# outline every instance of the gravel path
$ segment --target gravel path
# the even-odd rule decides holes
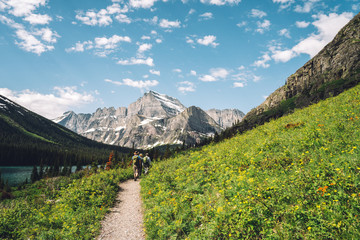
[[[145,234],[143,228],[143,220],[142,203],[140,195],[140,181],[129,180],[120,184],[120,191],[117,197],[115,205],[106,216],[102,223],[102,227],[100,237],[99,235],[98,240],[106,240],[104,239],[113,240],[136,240],[141,240],[145,239]]]

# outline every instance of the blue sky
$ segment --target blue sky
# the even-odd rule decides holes
[[[54,118],[69,110],[79,113],[90,113],[101,107],[115,107],[126,106],[140,97],[149,89],[177,98],[187,107],[194,105],[206,110],[212,108],[236,108],[246,113],[263,102],[268,95],[284,84],[287,78],[325,46],[346,23],[360,11],[360,0],[261,0],[257,1],[243,0],[185,0],[181,1],[127,0],[0,0],[0,93],[28,108],[48,118]]]

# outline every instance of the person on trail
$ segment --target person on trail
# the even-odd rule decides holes
[[[139,176],[139,167],[141,163],[140,156],[139,158],[138,152],[135,151],[134,154],[133,158],[132,156],[132,160],[134,175],[134,181],[136,181]]]
[[[147,155],[143,158],[143,162],[144,174],[146,175],[148,172],[151,165],[151,158],[150,158],[148,153],[145,154]]]
[[[140,156],[139,171],[139,175],[140,177],[142,173],[143,159],[143,154],[138,155]]]

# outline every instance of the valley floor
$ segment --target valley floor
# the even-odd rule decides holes
[[[120,184],[120,190],[117,197],[115,206],[113,207],[105,218],[102,223],[101,235],[97,238],[100,240],[108,239],[111,240],[115,239],[120,240],[130,240],[134,239],[138,240],[145,239],[145,234],[143,228],[143,217],[142,204],[140,194],[140,182],[131,179],[127,181]]]

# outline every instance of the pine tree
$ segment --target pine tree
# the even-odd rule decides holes
[[[82,170],[81,162],[78,158],[76,165],[76,170],[75,171],[77,172]]]
[[[41,160],[40,168],[39,173],[39,179],[42,179],[44,176],[44,170],[43,161]]]
[[[36,165],[34,165],[31,175],[31,182],[33,183],[38,180],[39,180],[39,176],[38,171]]]
[[[4,184],[1,174],[1,170],[0,172],[0,190],[4,189]]]
[[[4,187],[5,192],[10,193],[11,192],[11,188],[8,182],[8,181],[7,179]]]

